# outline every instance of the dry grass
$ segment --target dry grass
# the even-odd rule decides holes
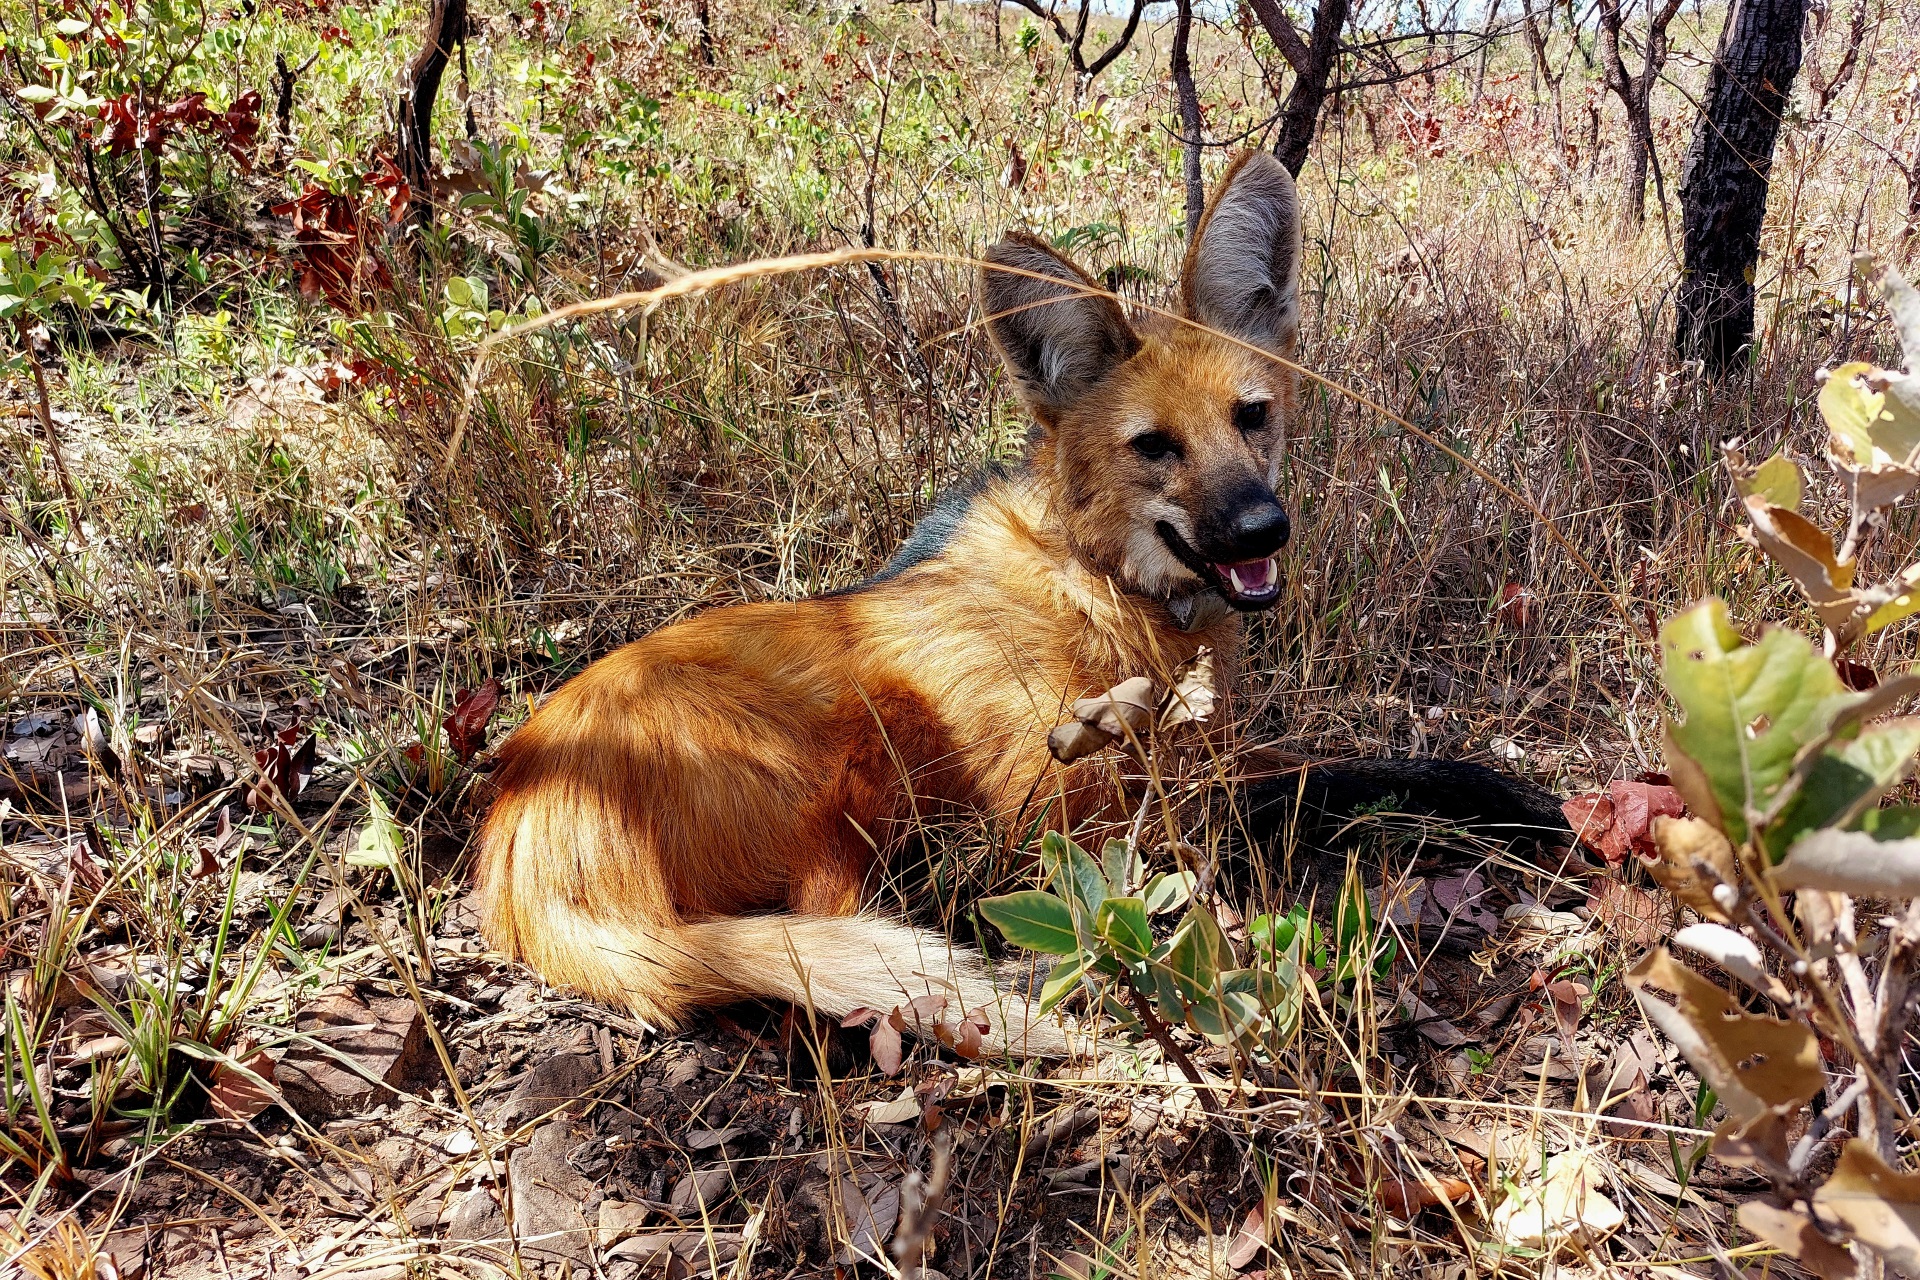
[[[1407,929],[1383,988],[1309,1002],[1299,1037],[1259,1059],[1214,1050],[1203,1064],[1240,1090],[1231,1126],[1205,1124],[1186,1086],[1083,1064],[1061,1075],[915,1059],[908,1078],[943,1092],[944,1135],[860,1121],[856,1106],[895,1095],[855,1038],[741,1010],[670,1042],[536,986],[487,957],[458,909],[483,774],[455,759],[437,728],[461,691],[499,677],[509,693],[495,736],[593,655],[699,608],[845,586],[879,565],[941,485],[1018,449],[1025,430],[977,328],[968,258],[1013,224],[1064,237],[1136,302],[1164,303],[1181,248],[1161,31],[1082,96],[1047,49],[996,51],[987,11],[848,13],[727,8],[720,69],[699,69],[657,8],[582,8],[577,34],[660,101],[662,173],[629,183],[570,167],[551,135],[529,157],[580,200],[544,193],[535,291],[545,311],[711,265],[873,243],[933,255],[751,280],[502,342],[446,465],[475,345],[438,324],[451,275],[485,276],[521,310],[501,255],[525,242],[467,213],[443,252],[393,255],[398,289],[376,316],[329,316],[258,280],[176,322],[170,341],[64,351],[55,406],[84,495],[85,540],[66,524],[18,385],[1,428],[13,488],[0,561],[8,772],[0,813],[9,1151],[0,1177],[29,1272],[107,1276],[93,1249],[141,1237],[150,1275],[259,1273],[268,1251],[319,1276],[565,1271],[510,1244],[455,1244],[418,1206],[527,1145],[561,1108],[499,1109],[531,1066],[577,1046],[599,1068],[565,1118],[609,1154],[596,1193],[647,1201],[699,1171],[725,1170],[682,1221],[690,1266],[744,1275],[814,1273],[910,1173],[943,1199],[937,1262],[948,1275],[1215,1275],[1251,1207],[1276,1227],[1268,1274],[1433,1276],[1730,1269],[1742,1249],[1711,1164],[1682,1192],[1701,1121],[1677,1069],[1655,1093],[1661,1116],[1625,1137],[1596,1117],[1595,1080],[1536,1057],[1554,1011],[1525,989],[1536,968],[1593,988],[1570,1050],[1605,1061],[1639,1024],[1609,977],[1643,945],[1628,929],[1550,923],[1568,936],[1504,930],[1465,951]],[[1767,332],[1747,378],[1706,387],[1669,353],[1674,256],[1661,221],[1622,231],[1611,147],[1560,163],[1516,45],[1460,72],[1370,93],[1335,115],[1308,170],[1307,364],[1353,397],[1315,388],[1292,435],[1285,492],[1296,530],[1286,598],[1250,635],[1251,734],[1303,755],[1431,754],[1492,760],[1566,792],[1657,767],[1659,697],[1646,621],[1716,590],[1749,622],[1796,609],[1733,534],[1716,449],[1732,435],[1817,456],[1813,371],[1888,340],[1845,282],[1855,248],[1894,252],[1903,192],[1882,151],[1912,131],[1913,20],[1888,11],[1836,121],[1788,128],[1760,275]],[[418,1001],[450,1080],[347,1121],[206,1119],[205,1086],[260,1049],[300,1044],[292,1015],[317,991],[356,981]],[[1452,834],[1368,817],[1328,851],[1286,847],[1232,874],[1245,912],[1311,899],[1324,917],[1351,861],[1388,903],[1421,879],[1477,868],[1500,902],[1584,902],[1586,885]],[[1555,1260],[1489,1245],[1495,1203],[1558,1152],[1584,1152],[1629,1222],[1606,1246]],[[930,832],[930,867],[900,867],[880,905],[956,924],[971,897],[1026,874],[998,831]],[[1199,60],[1214,132],[1229,137],[1264,112],[1231,33],[1210,33]],[[257,752],[291,727],[319,735],[318,766],[297,800],[246,810]],[[482,133],[520,117],[510,66],[533,42],[491,17],[474,68]],[[1698,65],[1678,58],[1662,162],[1675,174]],[[392,862],[358,864],[376,792],[401,832]],[[1226,850],[1220,812],[1195,798],[1176,815],[1186,842]],[[573,86],[551,108],[589,130],[610,126],[607,99]],[[1441,1047],[1405,1011],[1417,995],[1478,1043]],[[1457,1203],[1406,1211],[1426,1174],[1469,1187]],[[320,360],[355,358],[362,376],[336,390],[308,381]],[[1442,146],[1411,146],[1407,120],[1440,117]],[[689,1147],[688,1131],[733,1126],[743,1141]],[[128,1043],[90,1066],[79,1048],[107,1034]],[[1890,667],[1912,647],[1897,629],[1873,660]],[[1719,18],[1707,14],[1681,46],[1708,48]],[[1525,616],[1499,607],[1510,583],[1530,593]],[[1912,545],[1896,527],[1868,555]],[[324,150],[320,105],[304,142]]]

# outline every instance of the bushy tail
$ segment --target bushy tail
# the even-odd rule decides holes
[[[759,915],[670,924],[609,923],[558,905],[541,928],[521,930],[516,950],[550,982],[575,988],[607,1003],[624,1007],[659,1029],[673,1029],[691,1009],[753,999],[779,1000],[837,1019],[863,1007],[887,1011],[924,995],[945,996],[950,1014],[984,1012],[992,1024],[985,1038],[987,1050],[1054,1057],[1070,1051],[1060,1023],[1035,1016],[1022,994],[1001,990],[986,976],[980,955],[937,934],[873,916]]]
[[[1388,802],[1404,812],[1423,813],[1502,835],[1556,842],[1571,841],[1571,831],[1560,809],[1561,798],[1528,781],[1470,762],[1429,758],[1356,760],[1278,768],[1250,784],[1248,798],[1250,815],[1257,827],[1283,822],[1297,801],[1309,825],[1339,821],[1365,806]]]

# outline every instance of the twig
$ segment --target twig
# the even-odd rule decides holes
[[[76,541],[85,546],[86,540],[81,520],[81,507],[76,489],[66,462],[51,414],[49,395],[43,367],[32,336],[29,316],[23,312],[17,319],[21,343],[32,371],[36,392],[36,409],[65,499],[71,513],[69,528]]]

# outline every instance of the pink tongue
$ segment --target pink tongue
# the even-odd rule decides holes
[[[1236,590],[1250,594],[1262,593],[1272,586],[1276,571],[1275,563],[1271,558],[1223,566]]]

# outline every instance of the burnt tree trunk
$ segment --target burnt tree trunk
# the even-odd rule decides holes
[[[695,0],[694,11],[697,29],[697,42],[700,59],[703,65],[714,66],[716,59],[716,44],[713,33],[713,20],[710,0]]]
[[[312,54],[297,67],[289,66],[283,53],[275,53],[275,82],[276,88],[274,144],[272,166],[276,172],[284,170],[293,142],[291,119],[298,79],[314,64],[318,56],[317,52]]]
[[[432,115],[443,75],[456,47],[465,40],[468,0],[433,0],[421,50],[409,65],[397,105],[398,166],[410,186],[411,214],[421,227],[431,224],[433,203]]]
[[[1296,178],[1300,174],[1315,138],[1320,114],[1328,94],[1332,74],[1340,53],[1340,38],[1350,7],[1350,0],[1319,0],[1302,61],[1294,63],[1295,79],[1282,110],[1281,127],[1272,152]],[[1263,6],[1256,6],[1256,13],[1264,19]]]
[[[1183,174],[1185,182],[1185,211],[1188,242],[1192,242],[1198,231],[1205,203],[1201,158],[1202,140],[1202,123],[1190,57],[1190,43],[1193,18],[1193,0],[1178,0],[1171,56],[1171,69],[1180,111],[1183,151]]]
[[[1716,377],[1747,363],[1754,327],[1756,269],[1772,159],[1784,104],[1801,62],[1806,0],[1733,0],[1710,73],[1701,112],[1684,164],[1680,188],[1684,265],[1679,287],[1676,345],[1682,357],[1702,359],[1707,372]]]

